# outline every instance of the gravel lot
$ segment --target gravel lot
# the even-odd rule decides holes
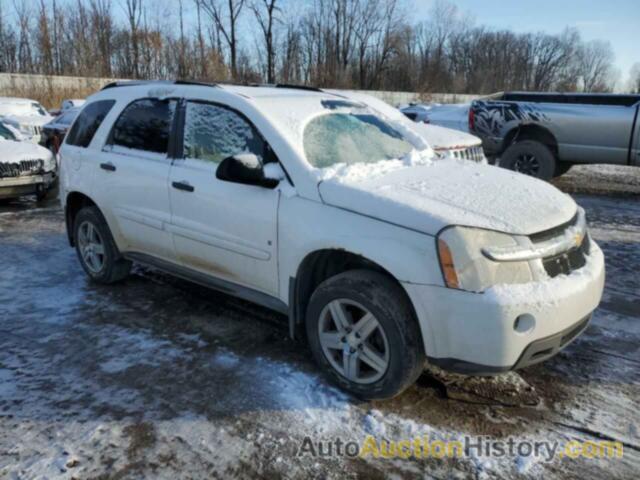
[[[337,391],[320,377],[303,345],[288,340],[285,318],[259,307],[140,267],[121,285],[101,288],[88,282],[66,240],[62,212],[54,201],[42,207],[27,199],[0,206],[0,478],[124,479],[145,478],[219,478],[234,475],[245,478],[350,478],[541,478],[637,478],[640,467],[640,220],[640,198],[627,195],[640,183],[640,170],[581,167],[555,182],[570,192],[625,192],[625,197],[576,194],[575,199],[586,208],[592,234],[606,253],[607,271],[605,296],[588,331],[561,354],[541,365],[489,379],[469,379],[428,370],[406,394],[387,402],[360,402]],[[519,455],[494,459],[477,454],[461,459],[382,459],[296,455],[305,437],[361,442],[369,434],[390,440],[428,435],[431,439],[460,439],[465,435],[483,435],[488,440],[616,440],[624,443],[623,459],[545,459]],[[619,188],[623,178],[630,186]]]

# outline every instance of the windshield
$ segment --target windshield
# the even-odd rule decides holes
[[[315,167],[322,168],[341,163],[347,164],[368,163],[401,158],[416,148],[404,135],[378,116],[365,109],[355,109],[351,111],[330,113],[317,116],[309,122],[304,131],[303,140],[305,154],[309,163]]]
[[[0,124],[0,139],[12,140],[16,140],[16,138],[14,134],[5,126],[1,123]]]
[[[32,103],[31,106],[33,111],[38,114],[42,116],[46,116],[48,114],[47,113],[43,106],[42,106],[38,103]]]

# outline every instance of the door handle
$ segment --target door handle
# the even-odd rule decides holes
[[[186,181],[182,181],[180,182],[172,182],[172,186],[177,189],[180,190],[190,192],[192,192],[196,189]]]
[[[109,162],[105,163],[101,163],[100,165],[100,168],[107,171],[116,171],[116,167],[113,163]]]

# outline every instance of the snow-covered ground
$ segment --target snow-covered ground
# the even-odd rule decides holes
[[[105,288],[88,282],[65,238],[62,212],[54,204],[40,209],[27,200],[0,207],[0,479],[63,478],[267,478],[587,478],[636,478],[640,468],[640,299],[640,199],[576,195],[577,201],[586,208],[591,232],[606,254],[607,276],[604,300],[587,332],[563,352],[547,363],[491,379],[471,379],[429,370],[402,396],[386,402],[360,402],[331,387],[318,373],[304,346],[288,340],[285,318],[254,305],[139,267],[124,284]],[[367,435],[392,440],[428,436],[431,440],[480,435],[503,440],[559,441],[612,439],[625,443],[623,459],[545,459],[523,456],[492,458],[474,455],[461,459],[382,459],[296,455],[305,438],[362,442]]]

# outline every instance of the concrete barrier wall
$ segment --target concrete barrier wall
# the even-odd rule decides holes
[[[482,95],[464,94],[440,93],[421,93],[409,92],[387,91],[361,91],[361,93],[366,93],[376,97],[394,106],[404,105],[412,102],[421,103],[464,103],[469,102],[480,97]]]
[[[70,90],[82,90],[93,89],[98,90],[108,83],[115,80],[107,78],[92,78],[82,77],[60,76],[31,75],[27,74],[0,73],[0,96],[4,90],[22,90],[32,88],[38,89],[45,88],[50,88]]]
[[[97,78],[62,76],[53,76],[6,73],[0,73],[0,96],[23,91],[47,89],[84,92],[101,89],[106,84],[116,80],[112,78]],[[479,97],[479,95],[468,95],[444,93],[435,93],[423,94],[412,92],[384,91],[364,91],[394,106],[416,102],[455,103],[464,103]]]

